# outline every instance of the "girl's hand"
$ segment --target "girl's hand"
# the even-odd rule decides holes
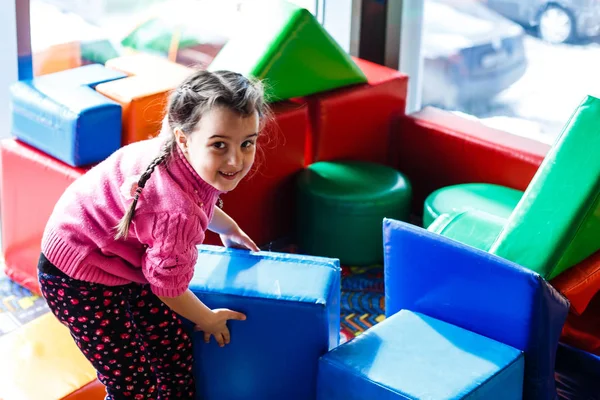
[[[227,324],[227,320],[238,320],[242,321],[246,319],[245,315],[241,313],[227,309],[213,309],[210,317],[207,322],[200,325],[195,325],[195,330],[204,332],[204,341],[209,344],[211,335],[214,336],[220,347],[230,343],[230,333]]]
[[[227,247],[246,249],[257,252],[261,250],[258,247],[246,233],[244,232],[236,225],[229,233],[220,235],[223,244]]]

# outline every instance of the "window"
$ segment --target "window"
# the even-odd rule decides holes
[[[555,2],[534,0],[425,0],[421,54],[423,58],[422,83],[422,106],[432,105],[478,119],[484,123],[508,132],[533,138],[551,144],[575,108],[585,95],[597,92],[598,84],[597,73],[600,69],[600,40],[596,37],[600,32],[600,0],[586,0],[565,2],[565,8],[557,6]]]
[[[110,58],[133,52],[145,52],[167,57],[185,65],[207,66],[239,25],[243,7],[257,0],[44,0],[30,0],[30,21],[34,76],[38,76],[91,63],[103,63]],[[292,0],[297,4],[316,14],[318,10],[318,0]]]

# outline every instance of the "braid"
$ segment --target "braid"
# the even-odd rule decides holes
[[[174,143],[173,139],[166,143],[161,152],[148,166],[138,181],[138,186],[135,193],[133,201],[125,214],[116,227],[117,232],[115,236],[115,240],[123,238],[127,238],[131,222],[134,216],[137,203],[140,195],[147,182],[158,165],[166,161],[170,154]]]

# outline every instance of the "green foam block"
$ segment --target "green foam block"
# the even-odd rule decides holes
[[[241,29],[239,34],[231,38],[208,67],[210,71],[229,70],[264,80],[267,86],[267,94],[270,102],[309,95],[341,87],[367,82],[366,77],[350,57],[318,22],[310,12],[284,1],[272,2],[262,7],[256,5],[247,18],[249,25],[246,29]]]
[[[433,232],[484,251],[488,251],[506,224],[506,219],[480,210],[471,209],[466,211],[450,214],[441,214],[428,228],[429,231]]]
[[[572,266],[583,260],[600,248],[600,99],[588,95],[575,111],[541,165],[500,235],[492,246],[490,252],[538,272],[546,279],[551,279]]]
[[[423,221],[423,226],[426,228],[432,223],[441,215],[458,213],[473,209],[481,211],[503,218],[508,218],[515,208],[522,196],[523,192],[510,188],[493,184],[481,183],[468,183],[444,187],[435,191],[428,196],[424,204]]]
[[[297,206],[298,210],[297,239],[300,250],[307,254],[338,258],[343,265],[369,265],[382,262],[383,256],[382,223],[384,218],[407,220],[409,215],[412,193],[410,182],[399,172],[383,165],[354,161],[338,162],[319,162],[311,165],[298,175]]]

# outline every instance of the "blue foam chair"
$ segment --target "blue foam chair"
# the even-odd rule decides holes
[[[522,398],[523,386],[524,361],[522,352],[509,346],[433,318],[406,310],[402,310],[371,328],[358,337],[334,349],[322,357],[319,364],[318,400],[403,399],[450,400],[454,399],[517,400]]]
[[[18,139],[72,166],[83,166],[102,161],[121,146],[122,106],[94,90],[95,85],[125,77],[124,73],[108,69],[98,63],[13,83],[10,89],[10,94],[12,113],[12,132]]]
[[[556,399],[554,375],[555,357],[559,337],[569,309],[568,301],[555,290],[538,274],[501,258],[411,225],[387,218],[384,222],[384,271],[386,315],[390,316],[403,309],[425,314],[509,345],[525,352],[524,399]]]
[[[198,399],[211,400],[258,399],[315,399],[318,358],[339,344],[340,312],[340,283],[341,271],[338,260],[268,252],[250,253],[246,251],[203,245],[200,249],[195,274],[189,288],[211,308],[227,308],[246,313],[246,321],[230,321],[231,343],[221,349],[213,340],[208,344],[204,344],[202,332],[193,333],[195,365]]]

